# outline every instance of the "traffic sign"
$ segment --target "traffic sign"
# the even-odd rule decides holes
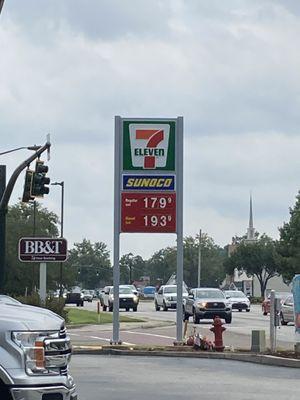
[[[159,193],[155,192],[151,193],[124,193],[123,191],[121,201],[121,232],[138,232],[161,233],[176,233],[176,193]]]
[[[19,260],[23,262],[36,262],[40,263],[57,262],[62,262],[66,261],[68,256],[67,249],[67,240],[63,238],[48,238],[28,237],[24,237],[19,240],[18,252],[19,254]]]
[[[132,121],[123,121],[123,170],[164,170],[175,171],[175,121],[157,121],[153,120],[149,121]]]
[[[140,118],[123,118],[115,116],[115,155],[114,184],[114,227],[113,276],[114,298],[113,331],[113,338],[112,343],[119,343],[119,292],[118,288],[120,283],[120,233],[177,233],[177,303],[182,305],[183,259],[183,118],[179,117],[171,119],[163,118],[148,119]],[[182,341],[182,307],[177,307],[177,340]]]

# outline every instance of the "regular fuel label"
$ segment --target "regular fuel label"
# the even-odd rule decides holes
[[[121,232],[145,232],[168,233],[176,233],[176,196],[175,192],[166,194],[151,193],[125,193],[123,192],[121,196],[121,201],[122,205],[121,210]]]

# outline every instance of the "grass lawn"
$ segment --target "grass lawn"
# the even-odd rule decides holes
[[[68,324],[74,325],[79,324],[98,324],[99,322],[98,316],[97,312],[85,310],[74,308],[67,308],[68,314],[68,320],[69,318]],[[105,312],[100,312],[100,324],[113,323],[113,313]],[[120,322],[142,322],[145,320],[120,315]]]

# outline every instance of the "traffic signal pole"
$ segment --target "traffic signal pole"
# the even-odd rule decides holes
[[[0,166],[0,206],[0,294],[4,289],[5,263],[5,254],[6,232],[6,217],[8,204],[15,184],[18,177],[23,170],[33,161],[37,158],[45,151],[50,149],[51,145],[50,141],[47,140],[46,145],[39,147],[34,146],[31,148],[27,148],[34,150],[36,152],[19,165],[13,173],[6,186],[5,178],[6,176],[5,170],[5,166]]]

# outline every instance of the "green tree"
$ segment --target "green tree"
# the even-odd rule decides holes
[[[153,285],[157,284],[158,280],[165,283],[173,273],[176,273],[176,247],[168,247],[155,252],[152,256],[146,263],[147,275],[150,276],[150,280]]]
[[[224,280],[225,274],[223,264],[226,252],[214,243],[213,239],[204,233],[201,236],[201,287],[219,287],[219,284]],[[194,238],[191,236],[184,238],[184,280],[189,287],[197,287],[198,281],[198,265],[199,243],[199,237],[198,235]]]
[[[283,278],[286,283],[290,283],[295,274],[300,273],[300,190],[296,198],[296,202],[293,208],[290,208],[290,219],[288,223],[284,223],[282,227],[279,229],[280,233],[280,238],[277,244],[277,251],[279,255],[279,271]]]
[[[23,263],[18,260],[18,242],[21,237],[33,236],[34,230],[34,205],[20,202],[8,208],[7,221],[6,263],[6,267],[5,288],[7,293],[18,295],[24,294],[26,289],[30,292],[38,285],[38,273],[39,264],[35,263]],[[57,215],[43,207],[38,203],[36,203],[36,215],[35,232],[36,236],[49,237],[58,237],[58,219]],[[48,269],[48,288],[55,288],[59,275],[59,264],[53,263]]]
[[[145,262],[142,257],[138,255],[134,256],[131,252],[127,254],[123,255],[120,260],[120,280],[121,284],[130,284],[135,280],[139,280],[141,276],[145,275],[144,274],[145,268]]]
[[[261,296],[264,297],[267,284],[270,279],[278,274],[278,256],[277,256],[275,243],[271,238],[264,234],[263,234],[254,242],[250,242],[244,241],[239,244],[233,254],[228,258],[224,262],[225,269],[228,274],[233,275],[235,269],[246,272],[247,276],[256,276],[260,284]]]
[[[225,274],[223,264],[225,255],[225,251],[214,243],[213,239],[206,234],[203,234],[201,240],[201,286],[209,286],[218,287],[224,278]],[[157,252],[147,261],[147,268],[153,284],[155,284],[157,279],[159,278],[165,283],[172,274],[176,274],[177,266],[177,252],[176,247],[168,247]],[[184,282],[190,287],[196,287],[198,280],[198,261],[199,239],[198,235],[194,238],[190,236],[184,238]]]
[[[84,239],[79,243],[75,243],[73,248],[69,251],[69,257],[66,268],[68,272],[73,278],[73,284],[76,282],[82,285],[83,288],[90,289],[94,289],[103,286],[108,283],[111,283],[112,279],[112,270],[109,257],[109,252],[105,243],[101,242],[92,243],[90,240]]]

